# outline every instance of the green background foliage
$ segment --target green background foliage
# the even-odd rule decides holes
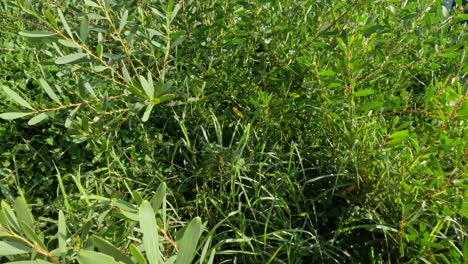
[[[0,103],[0,190],[2,194],[0,221],[0,262],[43,263],[312,263],[462,263],[467,253],[467,116],[466,15],[460,0],[449,16],[443,15],[441,1],[292,1],[96,0],[48,1],[21,0],[0,2]]]

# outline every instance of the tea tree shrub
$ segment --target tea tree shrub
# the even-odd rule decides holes
[[[0,3],[2,15],[0,66],[0,190],[2,194],[0,217],[0,262],[51,263],[300,263],[462,263],[467,252],[466,163],[466,25],[462,0],[447,14],[442,12],[442,1],[181,1],[122,1],[118,0],[40,1],[17,1]]]

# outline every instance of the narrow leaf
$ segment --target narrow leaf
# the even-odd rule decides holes
[[[58,247],[59,253],[63,256],[66,254],[67,250],[67,244],[66,242],[67,238],[67,234],[66,219],[64,214],[62,210],[59,210],[58,223],[58,232],[57,234],[59,246]]]
[[[64,46],[72,48],[79,48],[81,47],[77,44],[68,40],[63,39],[59,39],[58,42]]]
[[[102,253],[86,250],[80,250],[79,254],[78,255],[78,262],[81,264],[97,264],[95,263],[104,264],[115,264],[116,262],[112,257]]]
[[[21,231],[17,218],[9,204],[2,200],[1,203],[1,208],[5,217],[7,220],[9,224],[15,231],[19,232]]]
[[[89,32],[89,20],[87,16],[85,16],[81,18],[80,29],[80,37],[81,41],[85,44],[86,43]]]
[[[30,248],[23,244],[18,242],[12,241],[0,241],[0,256],[7,256],[20,254],[29,253],[31,252],[31,248]]]
[[[16,119],[27,116],[33,114],[32,112],[28,113],[18,112],[8,112],[0,114],[0,118],[7,120],[11,120]]]
[[[18,220],[24,222],[31,227],[34,227],[34,222],[35,222],[28,205],[27,204],[25,198],[20,196],[15,199],[14,205],[13,203],[13,208],[17,215]]]
[[[19,32],[19,35],[26,37],[33,38],[42,38],[49,37],[57,35],[56,33],[44,31],[32,31],[28,32]]]
[[[84,3],[89,6],[92,7],[99,8],[100,6],[96,3],[90,0],[84,0]]]
[[[149,264],[157,264],[161,263],[161,259],[160,255],[159,244],[158,228],[156,222],[155,215],[150,203],[146,200],[142,202],[142,203],[139,209],[139,216],[140,228],[143,234],[143,244]]]
[[[79,108],[79,106],[77,107],[71,111],[69,115],[67,117],[65,121],[65,124],[64,124],[66,128],[70,127],[70,126],[72,123]]]
[[[181,6],[180,4],[176,4],[176,5],[173,10],[171,14],[171,16],[170,21],[172,22],[177,15],[178,11],[180,10]]]
[[[154,106],[154,104],[150,103],[146,108],[146,109],[142,117],[142,121],[145,122],[148,120],[152,110]]]
[[[73,53],[59,58],[55,60],[55,63],[58,64],[66,64],[74,62],[85,57],[87,55],[84,53]]]
[[[165,183],[163,181],[158,187],[154,196],[152,197],[151,202],[152,207],[155,212],[159,211],[161,206],[164,201],[165,203],[166,195],[166,189],[167,187]]]
[[[374,94],[374,90],[370,89],[362,89],[364,90],[360,90],[354,93],[353,95],[357,97],[361,97],[366,96],[373,94]]]
[[[32,109],[34,108],[24,99],[17,93],[9,88],[5,86],[3,86],[3,89],[6,94],[13,100],[20,105],[27,108]]]
[[[140,75],[139,77],[141,85],[146,94],[151,101],[154,97],[154,86],[150,86],[149,82],[142,76]]]
[[[57,104],[61,105],[61,103],[57,95],[54,91],[49,85],[45,79],[41,78],[39,80],[41,86],[51,99],[57,103]]]
[[[102,238],[94,235],[93,234],[92,239],[94,245],[99,251],[100,252],[113,257],[116,261],[121,261],[128,264],[133,264],[132,260],[121,252],[121,251],[109,242]]]
[[[122,15],[121,20],[120,18],[119,28],[118,32],[119,31],[120,33],[125,26],[127,21],[128,15],[128,10],[125,10]]]
[[[178,247],[179,245],[179,250],[176,262],[174,263],[179,264],[192,263],[195,252],[201,233],[201,220],[198,216],[189,223],[181,239],[177,243]]]
[[[132,255],[137,261],[138,264],[147,264],[146,260],[143,255],[139,250],[137,250],[139,249],[132,244],[130,246],[130,251]]]
[[[33,242],[37,245],[43,250],[46,250],[46,247],[43,241],[35,232],[32,228],[23,221],[20,224],[23,232],[29,240]]]
[[[43,121],[48,118],[48,115],[45,113],[41,113],[37,115],[32,118],[28,121],[28,125],[32,126],[37,124]]]
[[[73,35],[71,30],[61,10],[62,9],[57,9],[58,14],[65,29],[69,36],[73,39]]]

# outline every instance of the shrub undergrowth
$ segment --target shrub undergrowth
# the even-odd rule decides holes
[[[467,253],[467,153],[466,18],[461,0],[449,15],[438,0],[408,1],[223,1],[121,0],[17,1],[0,2],[0,63],[0,177],[1,204],[0,223],[0,262],[34,263],[292,263],[462,263]]]

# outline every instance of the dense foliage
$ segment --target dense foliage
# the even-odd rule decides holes
[[[0,262],[43,263],[331,263],[462,263],[468,252],[467,116],[466,15],[460,0],[450,14],[438,0],[402,1],[339,0],[269,1],[78,0],[62,1],[9,0],[0,2],[0,190],[2,194],[0,228]]]

